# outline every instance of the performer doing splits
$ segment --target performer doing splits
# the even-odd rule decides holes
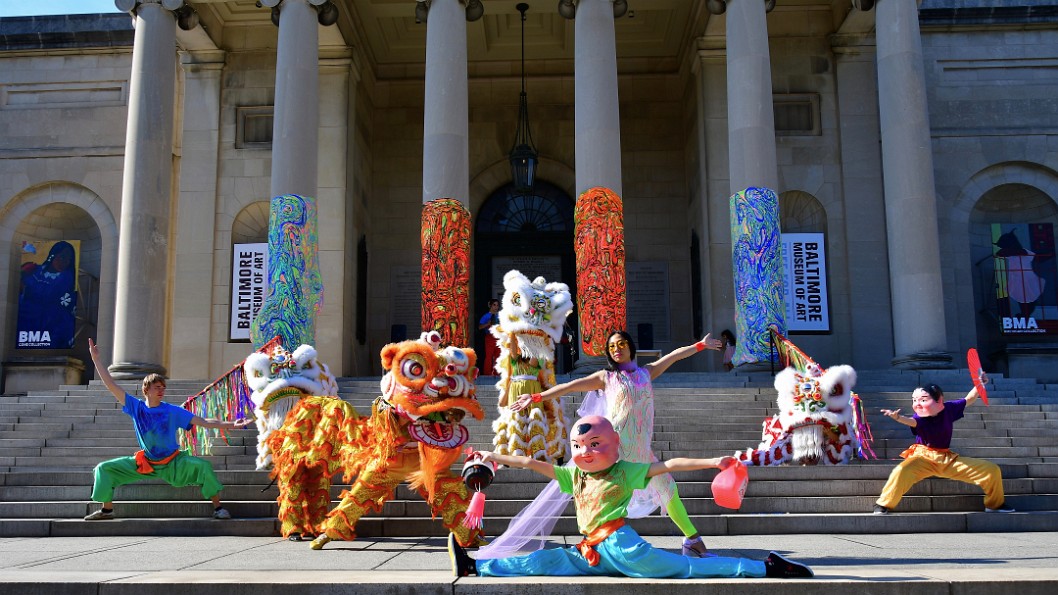
[[[698,343],[676,349],[655,361],[640,368],[636,363],[636,348],[631,336],[626,331],[616,331],[608,337],[606,353],[608,368],[588,376],[555,386],[541,393],[522,395],[511,406],[511,410],[517,411],[531,404],[556,399],[570,392],[602,390],[605,396],[605,414],[621,437],[621,459],[638,463],[650,463],[658,461],[651,449],[654,419],[654,398],[652,381],[662,374],[674,363],[706,349],[719,350],[722,343],[708,334]],[[659,506],[664,506],[669,515],[684,534],[683,555],[702,557],[708,552],[679,497],[675,482],[669,475],[661,474],[651,480],[647,491],[639,493],[634,497],[630,517],[646,516]],[[581,409],[585,414],[601,412]]]
[[[575,547],[540,550],[525,556],[474,561],[457,542],[454,535],[449,535],[448,546],[455,576],[510,576],[548,575],[561,576],[599,575],[644,578],[757,577],[806,578],[814,575],[809,567],[786,559],[772,551],[765,561],[738,558],[716,557],[697,558],[678,555],[655,548],[645,541],[629,526],[625,525],[626,508],[634,490],[646,487],[649,478],[672,472],[725,467],[734,463],[733,457],[702,459],[679,458],[650,464],[618,460],[620,438],[608,420],[600,416],[586,416],[573,425],[572,456],[575,467],[559,467],[525,457],[482,452],[483,460],[514,467],[527,468],[558,481],[563,491],[573,495],[580,532],[586,537]]]

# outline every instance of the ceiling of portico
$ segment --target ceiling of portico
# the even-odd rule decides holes
[[[701,48],[704,39],[723,40],[726,17],[711,16],[705,8],[706,0],[628,0],[629,14],[615,21],[619,70],[623,72],[669,72],[676,71],[696,46]],[[320,27],[320,47],[357,47],[378,79],[393,79],[420,76],[425,63],[426,23],[415,23],[415,0],[333,0],[341,13],[336,26]],[[189,0],[199,13],[202,26],[195,32],[180,36],[184,46],[209,45],[229,52],[276,49],[279,31],[270,21],[270,9],[250,0]],[[520,55],[520,26],[516,0],[483,0],[485,16],[466,25],[470,75],[517,75]],[[525,24],[526,66],[528,74],[570,74],[573,69],[574,23],[557,14],[557,0],[530,0]],[[777,7],[767,16],[770,36],[818,36],[873,27],[873,15],[851,10],[850,0],[777,0]]]

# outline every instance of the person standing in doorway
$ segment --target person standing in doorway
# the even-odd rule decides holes
[[[485,337],[485,345],[484,362],[481,367],[483,376],[496,376],[495,364],[499,354],[499,349],[497,340],[489,330],[493,326],[499,324],[499,318],[500,300],[493,298],[488,301],[488,311],[483,315],[479,321],[478,329],[484,331]]]

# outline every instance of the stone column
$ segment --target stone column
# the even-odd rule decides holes
[[[864,368],[882,368],[891,364],[893,335],[892,318],[877,313],[891,311],[889,278],[879,272],[888,270],[886,227],[879,224],[885,217],[878,109],[876,50],[873,37],[865,34],[837,34],[830,37],[835,60],[834,84],[838,110],[841,115],[838,124],[841,158],[841,189],[845,204],[844,231],[846,240],[849,292],[847,296],[832,295],[836,299],[847,300],[851,329],[848,339],[851,350],[849,361],[857,361]]]
[[[466,20],[464,11],[458,0],[434,0],[429,8],[427,27],[423,154],[423,204],[441,198],[448,198],[460,201],[465,206],[469,206],[469,147],[467,50],[466,43]]]
[[[907,368],[947,367],[951,360],[947,345],[931,141],[921,41],[916,0],[881,0],[876,6],[876,33],[880,123],[895,354],[893,366]]]
[[[577,197],[591,188],[600,187],[608,188],[618,196],[622,195],[620,122],[613,4],[612,0],[581,0],[577,8],[575,22],[575,152]]]
[[[726,15],[727,94],[730,186],[730,194],[752,187],[766,187],[778,192],[778,173],[775,138],[770,59],[764,0],[728,0]]]
[[[729,211],[728,146],[726,95],[726,54],[724,38],[705,37],[699,39],[698,59],[694,63],[698,101],[699,194],[702,207],[701,232],[703,311],[703,323],[706,329],[727,328],[735,317],[732,279]]]
[[[149,372],[166,373],[163,364],[167,315],[170,208],[172,196],[174,95],[176,58],[175,36],[176,22],[173,13],[161,6],[157,0],[145,0],[134,9],[135,30],[130,84],[119,237],[113,362],[108,368],[116,379],[140,378]]]
[[[279,6],[279,31],[277,55],[272,148],[271,197],[289,194],[315,198],[317,194],[318,116],[319,61],[318,56],[318,11],[306,0],[284,0]]]
[[[208,337],[215,339],[212,328],[214,291],[223,291],[214,285],[213,272],[220,124],[222,76],[226,53],[219,50],[181,52],[183,76],[182,125],[177,143],[180,164],[177,203],[174,214],[172,292],[177,298],[173,300],[169,360],[172,369],[187,378],[210,378],[211,349],[203,348]]]

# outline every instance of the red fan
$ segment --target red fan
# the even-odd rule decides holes
[[[967,363],[971,378],[979,396],[985,405],[989,406],[986,390],[982,382],[982,378],[984,375],[984,371],[981,365],[978,353],[975,348],[970,348],[967,353]]]

